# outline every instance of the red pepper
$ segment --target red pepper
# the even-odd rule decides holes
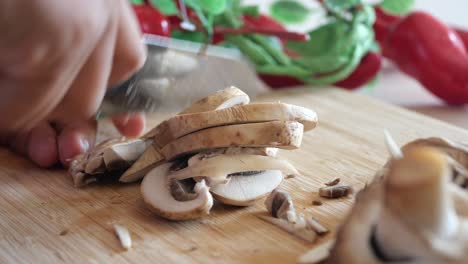
[[[400,70],[416,79],[432,93],[448,103],[457,105],[468,103],[468,54],[462,41],[455,31],[429,14],[422,12],[413,12],[390,26],[390,29],[384,29],[380,32],[387,30],[387,35],[383,36],[380,42],[384,55],[398,66]],[[377,22],[376,27],[380,26]]]
[[[133,8],[138,19],[141,29],[143,33],[153,34],[168,37],[170,36],[170,25],[168,19],[162,14],[157,10],[149,5],[133,5]]]
[[[378,53],[372,52],[368,52],[362,59],[358,67],[354,71],[354,72],[345,79],[334,84],[337,85],[336,86],[351,90],[358,88],[367,83],[371,81],[377,75],[381,68],[382,62],[382,56]]]
[[[454,27],[456,28],[454,28],[460,38],[464,44],[466,50],[467,49],[468,51],[468,31],[465,30],[460,28]]]

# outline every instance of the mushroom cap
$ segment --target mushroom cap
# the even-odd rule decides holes
[[[195,199],[186,201],[179,201],[175,199],[171,193],[170,180],[168,177],[172,163],[166,163],[151,170],[144,178],[141,185],[141,191],[144,201],[154,213],[169,220],[186,220],[199,218],[208,214],[213,205],[213,199],[204,181],[199,182],[195,185],[194,190],[197,195]]]
[[[215,199],[220,201],[225,204],[240,206],[247,206],[262,198],[280,185],[283,179],[283,175],[281,171],[275,170],[269,170],[265,171],[261,171],[255,174],[249,175],[238,175],[230,176],[229,182],[226,184],[220,184],[213,187],[210,190]]]

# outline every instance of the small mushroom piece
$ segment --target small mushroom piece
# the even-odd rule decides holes
[[[200,112],[189,114],[177,115],[161,123],[154,131],[154,135],[157,140],[155,142],[161,148],[176,139],[199,130],[215,127],[239,124],[268,122],[275,121],[296,121],[300,123],[304,126],[304,131],[309,131],[316,127],[318,121],[317,114],[313,111],[303,107],[281,103],[256,103],[254,104],[241,105],[213,111]]]
[[[293,202],[290,196],[287,192],[276,190],[270,193],[270,194],[265,201],[265,205],[268,211],[273,217],[283,219],[289,221],[287,222],[296,223],[297,217]]]
[[[192,153],[200,152],[206,150],[216,148],[223,148],[235,146],[242,147],[273,147],[285,149],[294,149],[299,147],[302,141],[303,129],[303,125],[297,122],[291,121],[275,121],[271,122],[233,125],[209,128],[189,134],[171,142],[160,150],[169,162],[178,157]]]
[[[329,257],[330,253],[330,250],[335,242],[334,239],[332,239],[317,246],[316,246],[299,257],[297,262],[300,264],[313,264],[320,263]]]
[[[317,237],[317,235],[314,231],[309,229],[303,217],[299,217],[295,223],[288,222],[287,220],[263,215],[258,215],[259,218],[280,228],[293,235],[306,241],[311,243],[315,241]]]
[[[353,188],[351,186],[342,184],[337,184],[339,185],[333,185],[319,188],[319,195],[322,197],[333,199],[347,196],[353,192]]]
[[[129,230],[125,227],[121,225],[117,224],[114,224],[114,230],[122,246],[125,250],[129,250],[132,246],[132,242]]]
[[[283,179],[283,175],[281,171],[273,170],[268,170],[264,171],[260,171],[247,175],[233,175],[229,177],[229,183],[217,185],[211,188],[210,191],[215,199],[225,204],[237,206],[247,206],[262,198],[280,185]]]
[[[171,179],[182,180],[195,177],[207,177],[209,183],[212,187],[218,184],[224,184],[228,182],[228,176],[236,173],[254,171],[279,170],[285,175],[299,175],[299,172],[287,161],[272,157],[255,155],[241,154],[239,155],[222,155],[202,160],[192,166],[174,172],[168,177]]]
[[[193,193],[185,192],[180,186],[178,181],[169,178],[168,176],[174,163],[166,163],[151,170],[144,178],[141,185],[141,191],[144,201],[154,213],[162,217],[171,220],[186,220],[199,218],[208,214],[213,205],[213,199],[204,180],[196,183],[193,189]]]

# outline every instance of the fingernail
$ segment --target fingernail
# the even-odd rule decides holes
[[[89,142],[85,137],[81,136],[79,141],[82,152],[87,152],[89,150],[90,146]]]

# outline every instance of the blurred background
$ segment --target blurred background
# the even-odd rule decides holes
[[[157,9],[167,17],[170,25],[170,32],[165,32],[170,37],[238,49],[252,63],[252,69],[271,89],[285,89],[296,86],[328,87],[335,86],[419,112],[461,127],[468,128],[468,62],[468,17],[466,13],[468,2],[461,0],[315,0],[218,0],[202,1],[188,0],[184,1],[189,12],[185,19],[179,1],[161,0],[137,1],[133,4],[140,2]],[[265,91],[261,84],[254,81],[251,75],[243,81],[253,85],[239,84],[246,92]],[[140,7],[139,19],[145,32],[144,23],[151,22]],[[184,26],[184,20],[196,28],[195,32]],[[398,43],[389,45],[387,39],[399,39]],[[417,10],[425,11],[427,15],[414,15]],[[220,85],[210,85],[211,79],[203,87],[212,87]],[[412,21],[399,27],[401,21]],[[300,37],[310,37],[308,42]],[[241,72],[233,69],[229,74],[236,72]],[[249,76],[243,71],[242,76]]]

